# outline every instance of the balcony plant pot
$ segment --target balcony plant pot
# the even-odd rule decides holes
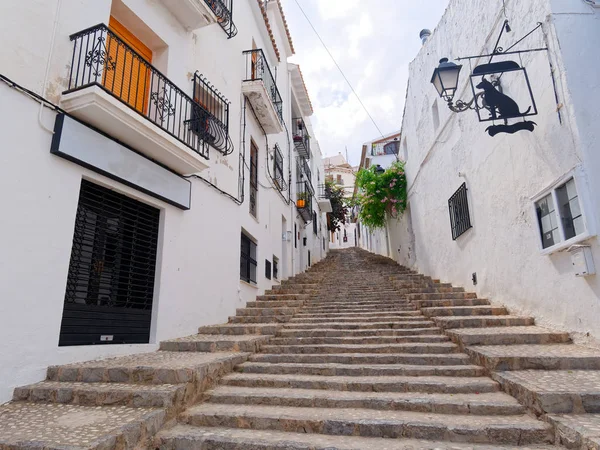
[[[305,199],[301,198],[299,198],[296,204],[299,209],[304,208],[306,206],[306,202]]]
[[[302,142],[303,140],[302,136],[298,135],[295,135],[293,138],[294,142]]]

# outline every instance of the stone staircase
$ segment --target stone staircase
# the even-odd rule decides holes
[[[592,365],[600,361],[600,353],[584,358],[585,349],[571,345],[568,335],[535,327],[532,318],[510,316],[505,308],[491,306],[489,302],[463,290],[414,273],[386,259],[355,249],[331,253],[327,264],[285,284],[275,291],[288,296],[284,299],[266,296],[253,303],[229,325],[201,329],[202,333],[242,333],[262,320],[246,318],[284,316],[273,338],[229,375],[223,377],[219,386],[205,393],[203,402],[189,408],[181,415],[177,425],[158,434],[155,446],[164,450],[189,449],[327,449],[490,448],[552,448],[555,441],[554,426],[528,412],[526,407],[502,391],[502,385],[488,376],[494,371],[493,358],[486,359],[486,347],[500,348],[508,344],[546,345],[551,343],[567,345]],[[272,331],[273,324],[261,325]]]
[[[355,249],[331,252],[329,257],[303,274],[286,281],[237,312],[226,324],[202,327],[197,335],[162,342],[158,352],[48,368],[47,381],[16,389],[14,403],[0,407],[0,449],[115,449],[152,448],[164,450],[219,449],[251,450],[302,449],[462,449],[555,448],[555,442],[573,448],[598,449],[596,414],[600,412],[599,352],[572,344],[568,335],[536,327],[532,318],[511,316],[505,308],[492,305],[485,299],[396,265],[393,261]]]

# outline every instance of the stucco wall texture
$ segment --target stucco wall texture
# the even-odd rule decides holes
[[[574,274],[570,254],[565,251],[542,255],[532,198],[576,167],[582,171],[580,196],[589,198],[586,210],[589,231],[597,230],[600,207],[600,154],[597,150],[600,137],[599,117],[600,85],[598,78],[598,46],[600,42],[600,11],[581,1],[537,0],[506,0],[506,14],[513,32],[504,35],[502,46],[507,48],[541,22],[543,27],[514,49],[549,47],[548,51],[513,56],[529,73],[539,115],[529,118],[538,124],[533,134],[523,130],[513,135],[503,134],[491,137],[484,131],[491,123],[479,123],[475,112],[453,113],[446,106],[430,83],[432,73],[442,57],[452,59],[491,52],[505,17],[501,0],[451,0],[445,15],[410,67],[410,79],[402,132],[408,151],[406,168],[409,184],[409,209],[401,219],[389,222],[391,257],[426,274],[472,289],[495,304],[503,304],[515,312],[532,314],[539,323],[575,333],[575,337],[595,345],[600,338],[600,275],[578,278]],[[447,201],[463,182],[467,183],[472,229],[456,240],[452,241]],[[486,60],[464,61],[456,99],[471,100],[472,94],[467,78],[472,68]],[[591,245],[596,265],[600,265],[600,246],[593,236],[586,243]],[[439,127],[434,126],[433,111],[439,110]],[[475,271],[479,280],[475,287],[470,279]]]

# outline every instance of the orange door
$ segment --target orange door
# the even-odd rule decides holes
[[[109,23],[109,28],[119,39],[108,35],[106,43],[108,57],[102,82],[103,86],[119,98],[143,114],[147,112],[151,79],[149,65],[152,61],[152,51],[146,46],[119,22],[111,16]]]

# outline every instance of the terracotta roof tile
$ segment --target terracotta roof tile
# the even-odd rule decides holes
[[[281,61],[280,53],[276,43],[274,35],[272,30],[265,5],[264,0],[256,0],[261,10],[265,24],[271,40],[272,45],[277,57],[278,61]]]
[[[278,5],[280,10],[283,21],[289,44],[292,51],[292,54],[295,54],[295,51],[291,36],[291,35],[283,8],[280,0],[277,0]]]

